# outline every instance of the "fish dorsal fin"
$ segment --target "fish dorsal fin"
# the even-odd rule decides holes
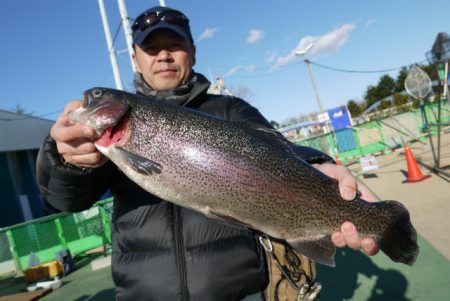
[[[295,155],[295,153],[292,148],[290,142],[280,133],[276,129],[268,127],[263,126],[259,124],[254,123],[242,122],[237,122],[238,125],[245,131],[251,135],[258,137],[261,140],[267,143],[274,145],[279,148],[287,152],[288,154]]]

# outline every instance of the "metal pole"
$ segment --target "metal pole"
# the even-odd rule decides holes
[[[438,130],[437,128],[438,134],[438,144],[437,149],[438,147],[437,164],[437,168],[440,168],[440,158],[441,152],[440,154],[441,144],[441,122],[442,124],[441,115],[441,104],[444,99],[446,99],[447,94],[448,78],[448,62],[446,62],[445,64],[444,79],[443,85],[444,83],[443,96],[439,101],[438,106],[438,121],[437,119],[438,126]]]
[[[101,15],[107,43],[108,51],[110,57],[116,88],[123,91],[123,87],[117,62],[116,54],[112,40],[109,25],[103,0],[98,0]]]
[[[129,21],[130,19],[128,15],[124,0],[118,0],[119,10],[120,10],[122,27],[123,27],[126,41],[129,55],[133,72],[135,74],[136,70],[133,59],[132,59],[134,51],[132,44],[133,44],[132,39],[132,33]]]
[[[307,65],[310,78],[315,95],[317,102],[319,107],[320,113],[323,112],[323,107],[321,102],[316,84],[315,78],[313,74],[312,69],[310,65],[310,61],[306,59],[304,60]]]

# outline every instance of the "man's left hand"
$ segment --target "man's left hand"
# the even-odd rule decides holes
[[[343,199],[350,201],[354,199],[358,190],[361,194],[361,198],[367,201],[376,201],[376,198],[371,194],[369,190],[360,183],[358,183],[356,179],[347,167],[330,163],[325,163],[323,164],[314,164],[313,166],[328,176],[337,180],[339,184],[340,193]],[[341,232],[335,232],[332,236],[332,240],[336,247],[343,247],[347,246],[355,250],[359,250],[361,249],[369,256],[375,255],[379,251],[379,247],[373,239],[369,238],[361,238],[352,222],[344,222],[341,226]]]

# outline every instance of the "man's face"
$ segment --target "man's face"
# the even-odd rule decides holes
[[[195,63],[195,47],[171,30],[162,29],[154,32],[140,46],[136,45],[133,58],[137,71],[142,74],[145,81],[156,91],[163,91],[172,89],[177,87],[187,80],[192,70],[192,67]]]

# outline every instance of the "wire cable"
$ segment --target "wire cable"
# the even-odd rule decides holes
[[[295,65],[301,64],[306,62],[316,66],[322,68],[338,72],[349,73],[384,73],[399,70],[403,68],[406,68],[412,65],[416,64],[420,64],[429,61],[426,59],[410,64],[397,67],[390,68],[377,70],[355,70],[340,68],[329,66],[324,65],[305,59],[304,61],[288,64],[284,66],[268,72],[245,75],[237,75],[236,77],[244,78],[260,77],[264,77],[271,76],[278,73],[285,71],[291,67]],[[254,69],[257,71],[263,71],[272,69],[272,67],[259,67]],[[220,68],[224,68],[222,65]]]
[[[411,65],[416,64],[420,64],[427,61],[427,59],[408,65],[403,66],[385,69],[377,70],[353,70],[338,68],[328,66],[320,64],[307,60],[304,61],[307,62],[318,67],[320,67],[326,69],[340,72],[353,73],[381,73],[393,71],[408,67]]]

